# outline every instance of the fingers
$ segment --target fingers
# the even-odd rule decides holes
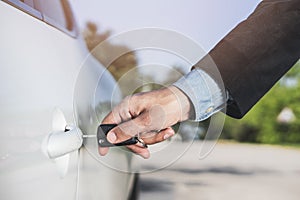
[[[102,124],[120,124],[121,122],[130,120],[132,117],[128,109],[130,108],[128,106],[129,102],[129,98],[125,98],[118,106],[114,108],[112,112],[111,112],[103,119]],[[100,147],[99,146],[98,151],[101,156],[105,156],[108,153],[109,149],[110,148],[104,147]],[[107,137],[113,137],[108,140],[110,141],[114,141],[114,134],[111,134]]]
[[[144,158],[144,159],[148,159],[150,157],[150,153],[148,149],[141,146],[139,145],[141,144],[137,144],[135,145],[131,145],[127,146],[128,149]],[[103,156],[107,154],[109,149],[110,148],[106,148],[100,147],[102,148],[98,148],[98,151],[101,156]]]
[[[151,145],[152,144],[158,143],[168,139],[174,135],[175,134],[174,130],[170,127],[169,127],[165,129],[157,133],[158,132],[153,132],[145,134],[141,137],[143,141],[147,144]]]
[[[145,112],[141,114],[137,117],[133,119],[120,124],[109,132],[107,136],[108,141],[112,143],[118,143],[126,140],[130,138],[138,135],[144,133],[154,132],[157,130],[163,129],[165,127],[163,126],[164,122],[163,115],[158,112],[154,113],[150,111],[151,112]]]
[[[157,132],[144,133],[142,137],[141,138],[145,143],[146,144],[153,144],[161,142],[171,137],[175,134],[174,130],[170,127],[169,127],[165,129],[157,133]],[[127,146],[128,149],[144,158],[144,159],[148,159],[150,157],[150,153],[148,149],[142,146],[139,143],[135,145],[131,145]],[[114,130],[111,130],[113,131],[109,133],[107,137],[110,142],[113,143],[118,143]],[[108,148],[99,148],[99,154],[102,156],[106,155],[108,151]],[[131,137],[121,137],[125,139],[121,140],[123,141],[127,139]],[[119,133],[122,136],[125,134]]]
[[[119,124],[122,122],[128,121],[129,120],[133,118],[134,116],[131,115],[130,108],[130,103],[132,104],[136,104],[131,100],[132,98],[132,96],[128,96],[118,105],[103,119],[102,123],[105,124]]]
[[[161,142],[171,137],[175,134],[174,130],[170,127],[167,128],[162,130],[158,132],[150,131],[152,132],[144,132],[144,134],[140,135],[140,138],[147,144],[153,144]],[[126,135],[123,131],[122,129],[116,127],[116,128],[111,131],[107,134],[107,138],[110,143],[119,143],[124,141],[139,134],[131,135]]]
[[[108,147],[98,147],[98,153],[102,156],[104,156],[108,153],[109,149]]]
[[[139,155],[145,159],[147,159],[151,156],[150,155],[149,149],[145,148],[141,146],[138,145],[140,144],[135,144],[137,145],[130,145],[126,147],[134,153],[138,155]]]
[[[107,134],[107,138],[110,143],[119,143],[129,139],[130,138],[139,135],[144,135],[140,138],[147,144],[154,144],[162,141],[174,135],[174,131],[169,126],[177,123],[180,115],[177,97],[168,89],[153,92],[139,94],[127,97],[106,116],[102,123],[107,124],[118,124],[118,126],[113,129]],[[138,145],[133,145],[127,146],[130,150],[147,159],[150,155],[148,149],[144,148]],[[108,148],[99,148],[99,155],[106,155],[108,151]],[[161,130],[157,134],[156,130]],[[142,133],[148,133],[145,135]]]

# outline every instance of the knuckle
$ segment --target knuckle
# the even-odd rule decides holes
[[[141,126],[142,125],[146,127],[148,127],[152,125],[152,121],[151,116],[148,112],[144,114],[140,117],[141,122]]]
[[[127,104],[130,103],[130,102],[132,98],[132,96],[126,96],[123,100],[122,102]]]

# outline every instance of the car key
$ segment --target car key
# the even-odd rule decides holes
[[[140,139],[136,136],[133,137],[129,139],[119,143],[113,144],[108,141],[106,137],[109,131],[113,129],[113,128],[117,126],[117,124],[100,124],[97,131],[97,139],[99,147],[107,147],[122,146],[133,145],[139,143],[145,148],[147,148],[147,144],[146,144]]]

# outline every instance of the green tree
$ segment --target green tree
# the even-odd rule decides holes
[[[228,117],[226,120],[222,136],[223,138],[232,139],[239,141],[246,142],[271,143],[300,143],[300,109],[299,105],[300,95],[300,64],[299,62],[261,99],[243,119],[239,120],[232,119]],[[279,115],[283,110],[288,108],[295,115],[294,119],[287,122],[279,119]]]

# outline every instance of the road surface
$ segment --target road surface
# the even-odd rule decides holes
[[[210,155],[203,160],[199,160],[199,150],[200,142],[194,142],[187,152],[178,161],[167,168],[149,173],[145,173],[141,174],[140,184],[141,184],[140,200],[164,200],[168,199],[173,200],[270,200],[300,200],[300,150],[296,149],[272,146],[262,145],[223,143],[218,143]],[[147,165],[146,167],[155,169],[159,167],[160,163],[156,162]],[[173,145],[174,150],[184,144],[179,144]],[[167,159],[167,154],[162,154],[161,160]]]

